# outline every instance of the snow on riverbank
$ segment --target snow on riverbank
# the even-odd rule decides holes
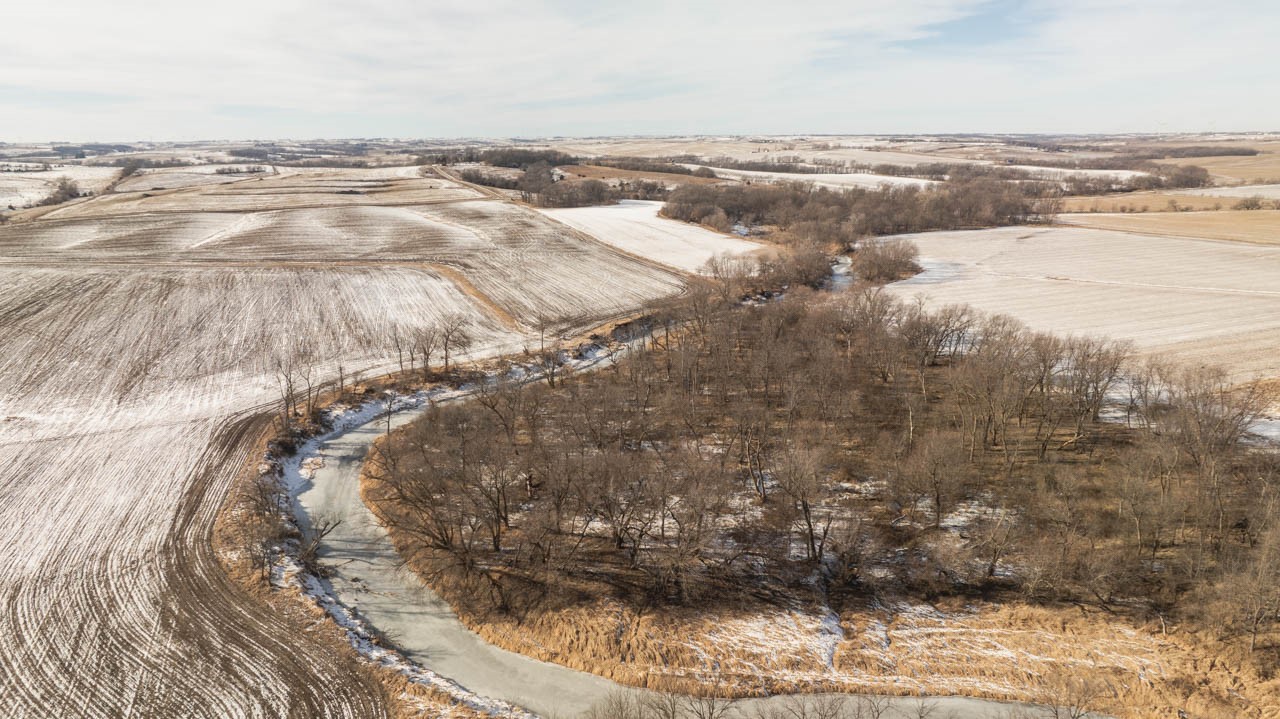
[[[505,702],[482,696],[408,659],[400,652],[386,645],[384,636],[361,617],[357,610],[340,601],[331,582],[307,572],[297,557],[298,543],[277,548],[278,555],[272,573],[272,582],[275,587],[296,589],[320,608],[345,632],[350,645],[369,661],[403,675],[410,682],[439,691],[468,708],[496,716],[534,719],[534,715]],[[279,477],[291,504],[286,517],[304,532],[309,530],[310,519],[296,498],[309,488],[317,472],[325,466],[325,457],[321,450],[326,441],[343,435],[358,427],[371,423],[388,413],[401,413],[421,408],[426,402],[444,400],[463,391],[447,388],[401,396],[387,395],[355,407],[337,406],[326,413],[332,429],[306,441],[293,456],[280,463]]]

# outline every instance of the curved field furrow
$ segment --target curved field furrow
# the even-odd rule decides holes
[[[257,212],[290,209],[444,202],[481,198],[480,194],[456,183],[436,178],[407,177],[388,172],[407,168],[385,168],[378,170],[354,170],[322,172],[299,172],[291,170],[285,174],[243,178],[227,183],[156,191],[105,195],[54,210],[45,215],[44,219],[101,219],[112,216],[172,212]]]
[[[229,582],[210,547],[214,518],[252,442],[278,404],[282,366],[298,384],[318,384],[343,371],[386,371],[395,365],[392,338],[460,314],[474,340],[471,355],[518,352],[532,337],[518,329],[542,318],[566,326],[611,316],[682,289],[682,276],[620,254],[524,208],[484,201],[412,208],[362,207],[208,214],[196,212],[78,220],[44,219],[0,228],[0,498],[0,706],[5,717],[382,717],[385,713],[383,693],[358,666],[303,635]],[[402,182],[396,173],[354,180]],[[328,182],[343,177],[298,172]]]
[[[681,276],[619,253],[600,243],[583,241],[565,228],[533,212],[508,203],[467,203],[413,209],[430,220],[449,224],[473,235],[479,246],[442,252],[437,261],[455,266],[468,275],[478,289],[516,317],[534,318],[573,315],[584,317],[609,316],[632,310],[653,298],[676,293],[684,286]],[[493,243],[491,238],[504,237],[502,244]]]

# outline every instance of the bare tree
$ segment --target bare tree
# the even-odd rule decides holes
[[[412,345],[421,359],[423,382],[429,377],[431,359],[442,344],[442,333],[436,325],[427,325],[414,330],[412,337]]]
[[[405,352],[409,343],[407,338],[398,325],[392,325],[388,338],[391,348],[395,351],[397,359],[399,373],[403,374],[405,370],[404,361]]]
[[[684,699],[678,695],[662,692],[649,692],[640,700],[644,711],[645,719],[682,719],[684,715]]]
[[[817,505],[820,494],[824,489],[823,458],[817,450],[806,447],[789,449],[779,457],[774,467],[774,473],[780,489],[792,502],[799,515],[808,559],[816,562],[822,560],[832,521],[831,513],[821,513]]]
[[[965,463],[961,440],[957,435],[933,432],[921,439],[908,458],[903,466],[904,479],[913,489],[913,496],[927,496],[932,502],[935,528],[940,528],[943,519],[951,510],[963,491]]]
[[[311,519],[310,526],[303,532],[303,536],[298,549],[298,560],[307,572],[315,576],[325,576],[326,571],[319,563],[319,549],[324,539],[341,525],[342,520],[331,516],[321,515]]]
[[[602,699],[588,708],[584,715],[584,719],[648,719],[647,705],[641,701],[636,692],[624,689],[618,689],[610,692]]]
[[[1254,552],[1239,559],[1235,568],[1228,572],[1219,583],[1217,605],[1212,609],[1221,619],[1221,626],[1248,634],[1250,653],[1256,652],[1259,635],[1268,628],[1280,624],[1280,573],[1280,526],[1270,530],[1260,538]]]
[[[702,695],[691,695],[685,698],[685,710],[690,719],[725,719],[731,715],[731,711],[738,700],[721,698],[708,694]]]
[[[460,352],[464,352],[471,347],[473,339],[468,329],[469,321],[465,314],[459,313],[452,313],[444,318],[438,326],[440,344],[443,351],[444,371],[449,372],[451,355]]]
[[[280,420],[282,431],[287,434],[292,431],[295,411],[294,404],[296,400],[295,389],[295,370],[294,355],[287,353],[277,353],[272,359],[272,367],[280,399]]]

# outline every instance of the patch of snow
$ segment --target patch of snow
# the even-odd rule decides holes
[[[544,214],[623,251],[688,272],[700,272],[712,258],[719,256],[737,257],[761,251],[763,245],[714,232],[703,227],[659,216],[662,202],[624,200],[619,205],[543,210]]]

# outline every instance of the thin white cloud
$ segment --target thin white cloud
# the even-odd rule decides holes
[[[1280,93],[1275,85],[1271,31],[1280,26],[1280,10],[1268,3],[1127,2],[978,0],[666,2],[615,4],[579,0],[448,3],[389,0],[376,3],[230,0],[221,3],[77,2],[27,4],[4,11],[9,28],[43,28],[43,32],[10,32],[0,49],[0,140],[241,138],[250,137],[519,135],[714,132],[1104,131],[1280,128]],[[1001,14],[1015,12],[1031,20],[1005,27]]]

